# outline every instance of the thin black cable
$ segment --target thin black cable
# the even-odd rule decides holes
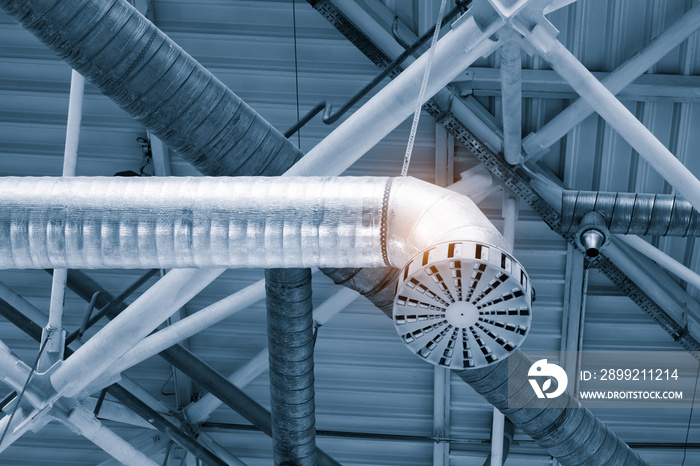
[[[689,437],[689,433],[692,421],[693,412],[697,391],[698,382],[698,378],[700,378],[700,364],[698,364],[698,370],[696,373],[696,381],[690,410],[688,426],[685,440],[683,461],[681,466],[684,466],[686,458],[687,452],[687,446]]]
[[[295,75],[296,104],[296,113],[297,121],[301,120],[300,119],[299,90],[298,66],[297,45],[296,17],[295,9],[296,1],[292,0],[293,26],[294,55]],[[297,131],[298,143],[298,147],[301,148],[300,131]]]
[[[48,331],[44,340],[41,345],[39,352],[27,378],[21,391],[18,397],[15,405],[7,423],[0,438],[0,446],[2,444],[20,404],[33,375],[37,368],[41,357],[52,332]]]

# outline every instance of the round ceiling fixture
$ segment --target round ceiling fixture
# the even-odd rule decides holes
[[[393,319],[397,331],[411,351],[433,364],[454,369],[478,368],[500,361],[521,345],[529,330],[531,323],[532,289],[526,272],[514,258],[499,248],[485,244],[464,241],[439,244],[418,254],[403,268],[393,308]]]

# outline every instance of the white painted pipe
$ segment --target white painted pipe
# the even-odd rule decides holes
[[[83,436],[125,465],[144,466],[159,466],[154,461],[149,458],[100,422],[88,411],[83,407],[76,407],[67,417],[63,422],[75,432]]]
[[[62,176],[76,176],[77,171],[78,149],[79,145],[81,124],[83,112],[83,108],[85,81],[84,77],[76,71],[72,69],[66,132],[66,139],[64,149],[64,154]]]
[[[700,4],[696,2],[694,6],[679,19],[663,31],[647,45],[607,76],[601,82],[612,94],[616,94],[644,73],[662,58],[700,28]],[[579,98],[535,133],[530,135],[523,140],[523,148],[531,160],[537,160],[546,154],[546,150],[562,138],[571,130],[594,112],[594,107],[583,98]]]
[[[551,31],[538,24],[531,31],[523,28],[520,31],[546,60],[551,64],[552,68],[566,80],[578,94],[582,96],[645,160],[697,209],[700,210],[700,181],[602,84],[552,35]]]
[[[85,81],[82,75],[76,71],[72,70],[71,79],[63,163],[62,176],[67,177],[76,176],[77,168],[78,151],[83,104]],[[43,358],[40,362],[39,368],[45,370],[57,359],[62,357],[64,341],[62,330],[66,284],[67,280],[67,269],[55,269],[52,278],[51,293],[47,329],[58,334],[45,334],[44,338],[50,337]]]
[[[136,301],[89,340],[69,358],[65,360],[60,368],[50,375],[50,381],[58,396],[72,397],[77,395],[110,366],[172,314],[184,305],[219,275],[223,273],[223,269],[198,270],[194,269],[175,269],[170,272],[139,297]]]
[[[490,466],[503,466],[503,451],[504,439],[505,417],[498,409],[494,407],[493,410],[492,424],[491,441],[491,453]]]
[[[47,321],[47,316],[37,308],[5,284],[0,281],[0,298],[19,311],[35,323],[41,327],[45,326]]]
[[[265,281],[261,280],[175,323],[145,338],[132,348],[112,366],[108,370],[106,374],[115,375],[127,369],[196,334],[265,298]]]
[[[694,287],[700,290],[700,275],[690,269],[655,247],[640,237],[632,235],[617,235],[616,238],[640,252],[655,262],[660,266],[670,272]]]

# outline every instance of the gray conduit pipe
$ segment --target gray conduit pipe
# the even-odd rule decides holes
[[[312,313],[313,307],[311,301],[311,269],[268,269],[265,273],[271,401],[271,412],[274,460],[276,465],[314,466],[316,462],[314,383],[314,323]]]
[[[493,245],[507,251],[511,250],[498,231],[468,198],[413,178],[337,177],[290,177],[98,178],[7,177],[0,179],[0,268],[28,269],[45,268],[78,268],[293,267],[403,266],[416,254],[435,244],[452,240],[469,240]]]
[[[574,191],[565,190],[562,194],[561,227],[563,234],[577,230],[584,215],[593,210],[601,214],[610,233],[615,234],[624,234],[670,236],[700,236],[700,215],[688,201],[676,195]]]
[[[257,113],[125,0],[0,0],[0,6],[35,36],[135,119],[155,134],[205,175],[279,175],[301,157],[302,153]]]

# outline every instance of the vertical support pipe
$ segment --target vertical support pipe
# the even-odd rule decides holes
[[[210,464],[217,464],[216,456],[209,451],[204,450],[194,437],[180,429],[157,411],[168,412],[168,409],[139,386],[125,376],[118,384],[114,384],[108,387],[108,393],[123,405],[139,415],[158,430],[175,441],[188,451],[205,459],[209,458]],[[0,305],[0,313],[11,322],[15,323],[19,321],[25,322],[20,328],[29,336],[38,342],[41,338],[41,327],[33,320],[32,315],[42,315],[36,307],[29,315],[26,311],[33,307],[30,303],[26,303],[20,310],[9,305]],[[21,435],[24,431],[18,432],[10,431],[0,447],[0,452]],[[10,353],[6,352],[3,357],[0,357],[0,362],[11,363],[14,357],[9,357]],[[12,371],[22,370],[22,364],[12,364]],[[3,429],[3,421],[10,420],[8,415],[0,421],[0,433]],[[68,347],[65,352],[68,356],[72,355],[72,350]],[[43,315],[38,321],[46,320]],[[4,348],[0,346],[0,353]],[[17,421],[12,425],[18,425]],[[69,281],[69,285],[73,282]]]
[[[505,421],[506,422],[504,414],[495,407],[493,409],[491,443],[490,466],[502,466],[504,459],[503,455],[504,449]],[[503,234],[505,240],[511,247],[514,252],[515,224],[518,213],[518,200],[510,193],[504,192],[502,215],[504,219]]]
[[[67,269],[55,269],[53,274],[48,322],[42,339],[49,338],[46,348],[39,362],[38,368],[41,372],[47,369],[57,361],[62,359],[65,339],[65,334],[62,325],[67,277]],[[82,115],[85,80],[82,75],[75,70],[72,69],[70,89],[63,163],[62,176],[67,177],[76,176],[77,168],[78,150]]]
[[[315,340],[311,298],[311,274],[309,269],[269,269],[265,271],[266,291],[271,403],[274,460],[276,465],[307,465],[312,466],[316,464],[313,353]]]
[[[564,78],[578,94],[582,96],[645,160],[697,209],[700,210],[700,181],[602,84],[553,36],[551,31],[539,23],[531,31],[523,28],[520,31],[533,45],[545,60],[549,62],[554,70]]]
[[[503,450],[505,427],[505,416],[494,406],[492,420],[491,441],[490,466],[503,466]]]
[[[612,94],[616,94],[644,73],[659,60],[680,44],[700,28],[700,4],[697,3],[678,20],[662,32],[648,44],[606,77],[601,82]],[[537,160],[546,154],[547,149],[565,136],[568,132],[594,112],[594,108],[583,98],[579,98],[535,133],[529,135],[523,141],[523,147],[528,159]]]
[[[502,97],[503,129],[504,141],[504,155],[506,162],[512,165],[518,165],[522,160],[521,152],[522,106],[521,53],[520,46],[516,39],[512,38],[503,43],[500,49],[500,66]]]

